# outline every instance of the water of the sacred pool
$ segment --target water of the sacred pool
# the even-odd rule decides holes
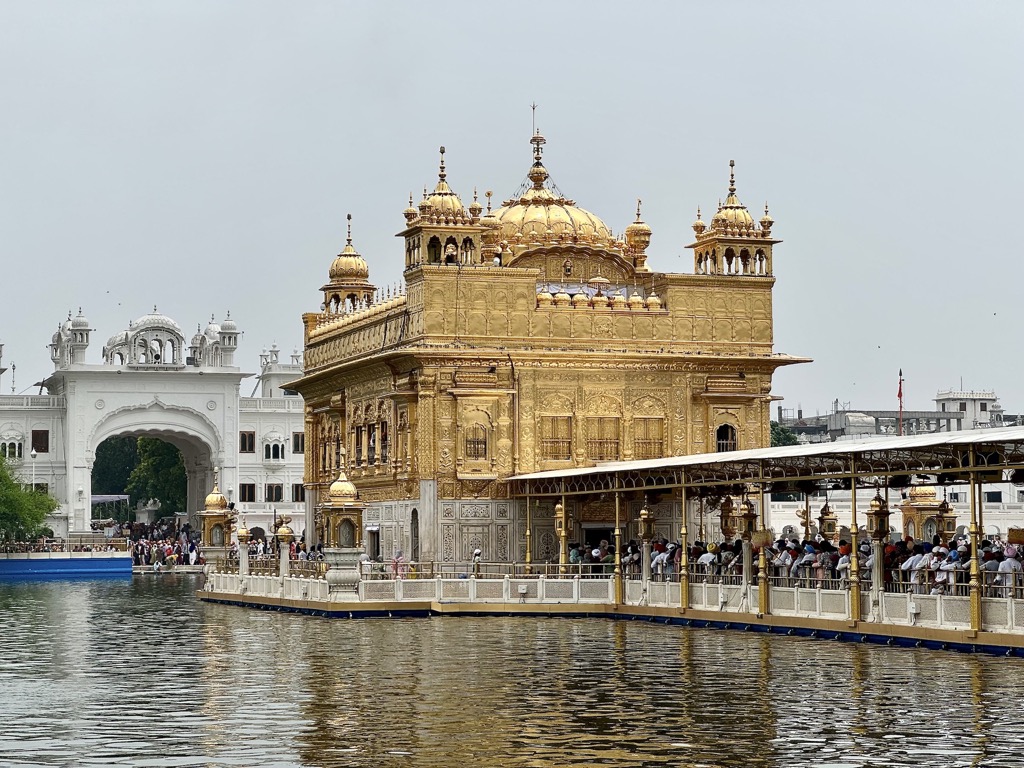
[[[118,580],[0,583],[0,766],[288,767],[491,766],[534,768],[577,766],[845,766],[1020,766],[1024,715],[1024,660],[712,630],[695,630],[636,621],[552,618],[482,618],[328,619],[200,603],[193,595],[201,576],[150,575]]]

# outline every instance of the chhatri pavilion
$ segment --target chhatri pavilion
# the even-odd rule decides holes
[[[327,546],[364,547],[371,556],[444,561],[467,560],[478,547],[490,561],[523,560],[528,541],[534,563],[558,557],[559,545],[551,501],[531,509],[529,534],[524,500],[512,496],[507,478],[521,473],[592,466],[597,463],[768,446],[773,371],[807,359],[773,353],[773,220],[766,210],[758,222],[739,199],[731,167],[727,196],[709,222],[694,221],[693,273],[661,272],[651,251],[652,230],[638,209],[622,235],[554,187],[541,157],[546,139],[537,132],[531,139],[533,160],[522,191],[493,209],[489,192],[483,205],[475,192],[468,207],[449,184],[443,149],[436,186],[403,211],[404,285],[395,292],[377,290],[349,232],[344,250],[331,262],[319,312],[304,313],[305,374],[291,385],[305,398],[307,538]],[[610,498],[568,500],[569,540],[595,543],[610,538],[615,514]],[[668,497],[647,499],[661,534],[673,537],[681,521],[679,502]],[[629,520],[645,500],[629,499]]]

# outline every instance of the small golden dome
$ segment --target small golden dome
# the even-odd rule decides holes
[[[538,306],[551,306],[553,302],[553,297],[551,293],[545,289],[537,294],[537,302]]]
[[[444,158],[445,149],[442,145],[440,149],[441,157],[437,184],[432,194],[427,197],[426,201],[432,213],[441,218],[466,218],[465,208],[460,198],[449,186],[446,180],[446,174]]]
[[[719,230],[726,230],[733,229],[744,230],[753,229],[754,221],[746,207],[740,202],[736,194],[734,171],[735,162],[730,159],[730,184],[726,200],[719,208],[712,220],[712,229]]]
[[[632,248],[641,251],[645,250],[649,246],[651,238],[652,232],[651,228],[641,219],[641,200],[638,199],[636,217],[635,221],[628,225],[625,232],[625,242]]]
[[[630,297],[628,301],[628,306],[632,309],[642,309],[644,306],[644,301],[636,289]]]
[[[409,206],[403,211],[403,215],[408,223],[411,223],[420,213],[413,203],[412,193],[410,193],[409,202]]]
[[[571,299],[572,306],[575,308],[584,307],[588,306],[589,302],[589,297],[585,294],[581,292],[573,295]]]
[[[250,534],[243,520],[236,530],[237,537],[239,541],[245,541],[249,539]]]
[[[338,478],[329,486],[329,498],[332,505],[337,506],[356,501],[358,495],[357,490],[353,483],[349,481],[343,469],[339,473]]]
[[[774,222],[773,218],[770,216],[767,201],[765,207],[765,214],[760,220],[761,229],[769,234]]]
[[[369,275],[368,265],[361,255],[353,248],[351,234],[351,214],[348,214],[348,231],[346,245],[342,252],[334,260],[329,271],[329,280],[367,279]]]
[[[601,293],[597,293],[591,298],[591,302],[594,308],[605,308],[609,305],[609,300],[607,296]]]
[[[474,218],[479,218],[481,213],[483,210],[483,205],[479,203],[476,187],[475,189],[474,187],[473,200],[469,207],[470,214]]]
[[[564,289],[560,289],[553,297],[553,302],[555,306],[565,306],[571,304],[571,298],[567,292]]]
[[[205,509],[208,511],[219,511],[226,510],[228,506],[227,499],[220,491],[216,481],[214,487],[211,493],[205,498]]]
[[[646,300],[646,305],[648,309],[655,310],[660,309],[662,305],[660,298],[653,290],[648,296]]]
[[[610,295],[610,304],[613,309],[623,309],[627,307],[627,301],[623,294],[618,292]]]
[[[698,206],[697,213],[697,218],[692,227],[694,231],[698,236],[702,234],[706,229],[706,224],[702,221],[700,208]]]

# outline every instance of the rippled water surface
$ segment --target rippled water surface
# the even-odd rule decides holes
[[[825,766],[1024,766],[1024,661],[614,621],[529,618],[450,618],[383,620],[331,620],[203,604],[194,599],[195,577],[167,575],[126,580],[0,584],[0,766],[456,766]]]

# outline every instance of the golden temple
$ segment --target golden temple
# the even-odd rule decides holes
[[[707,225],[697,213],[692,274],[654,271],[648,261],[653,230],[642,218],[640,204],[622,235],[557,190],[542,160],[545,138],[537,131],[531,138],[533,161],[521,191],[492,210],[491,193],[466,205],[449,184],[442,146],[437,184],[403,212],[404,287],[384,293],[371,283],[367,262],[353,246],[350,217],[347,244],[331,265],[319,312],[304,313],[305,374],[291,385],[305,398],[307,531],[312,543],[363,542],[371,556],[391,557],[401,550],[412,560],[465,561],[479,548],[490,561],[524,560],[528,540],[534,562],[557,557],[558,545],[551,506],[534,511],[530,536],[523,501],[512,496],[507,478],[520,473],[589,466],[597,463],[768,446],[772,375],[778,367],[807,360],[773,353],[773,221],[767,212],[757,223],[738,198],[732,166],[727,196]],[[570,536],[586,542],[606,537],[612,525],[612,503],[599,498],[572,503]],[[664,534],[682,523],[677,499],[652,503]],[[357,489],[358,501],[332,497],[331,485],[340,479]]]

